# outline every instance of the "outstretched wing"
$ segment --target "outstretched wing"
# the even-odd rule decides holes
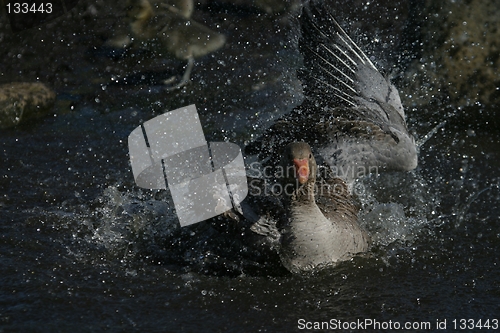
[[[354,43],[324,6],[311,1],[304,7],[300,20],[302,31],[299,46],[304,59],[304,67],[299,74],[304,86],[305,100],[303,104],[274,124],[265,134],[262,141],[264,151],[274,160],[282,147],[292,141],[306,141],[336,171],[338,176],[350,183],[360,175],[370,172],[389,169],[400,170],[411,170],[417,166],[417,155],[414,140],[407,130],[404,111],[397,89],[389,80],[382,76],[364,52]]]
[[[387,122],[388,118],[397,126],[406,127],[404,110],[397,89],[390,81],[383,77],[371,61],[346,33],[322,3],[315,4],[312,0],[304,9],[301,18],[302,35],[299,41],[299,47],[304,59],[304,69],[299,71],[299,76],[303,83],[306,96],[321,106],[344,106],[356,109],[365,106],[359,110],[357,115],[367,120]],[[353,115],[348,113],[345,117],[349,118]]]

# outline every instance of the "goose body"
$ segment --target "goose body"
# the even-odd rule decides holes
[[[289,144],[284,148],[281,160],[281,166],[284,170],[284,176],[281,182],[284,189],[294,189],[284,191],[283,201],[286,214],[279,225],[282,236],[280,254],[281,260],[285,267],[293,272],[307,271],[334,264],[350,258],[357,253],[364,252],[368,249],[369,238],[365,231],[361,229],[357,223],[357,214],[359,209],[352,197],[344,181],[328,172],[324,175],[319,175],[315,159],[309,144],[302,142],[294,142]]]
[[[304,69],[300,73],[305,95],[304,102],[269,128],[258,143],[261,159],[269,166],[287,171],[280,181],[284,189],[292,187],[292,191],[283,191],[284,215],[276,225],[281,234],[280,253],[281,261],[288,270],[297,273],[334,265],[369,249],[369,236],[358,224],[359,208],[353,199],[350,189],[355,179],[371,172],[381,172],[387,170],[409,171],[417,166],[417,151],[414,140],[407,130],[404,110],[397,90],[388,79],[382,76],[367,56],[349,37],[324,6],[310,0],[304,7],[300,20],[302,35],[299,41],[300,50],[304,58]]]

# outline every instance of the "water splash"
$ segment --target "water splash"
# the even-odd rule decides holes
[[[109,249],[118,248],[124,245],[128,245],[140,239],[144,241],[156,242],[173,236],[180,228],[171,204],[167,201],[153,200],[148,196],[141,193],[125,192],[120,192],[117,186],[110,186],[104,190],[103,195],[96,199],[101,205],[89,214],[86,224],[92,232],[91,241],[100,244]],[[93,219],[92,223],[88,222]]]
[[[430,226],[438,204],[428,191],[429,185],[417,170],[409,173],[392,173],[373,175],[358,180],[356,186],[361,186],[366,190],[359,194],[358,198],[361,204],[360,223],[371,235],[374,248],[388,247],[398,243],[403,247],[410,246],[418,240],[420,236],[424,235],[424,231]]]

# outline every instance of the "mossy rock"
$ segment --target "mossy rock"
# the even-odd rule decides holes
[[[454,105],[466,106],[483,105],[495,105],[500,103],[500,92],[498,88],[500,84],[500,28],[500,7],[497,0],[468,0],[439,2],[427,0],[420,10],[421,42],[421,57],[412,65],[407,73],[409,85],[408,92],[415,97],[413,101],[419,104],[426,104],[433,98],[438,98],[449,101]]]
[[[9,128],[31,119],[36,119],[44,116],[48,114],[54,104],[56,97],[55,93],[45,85],[37,82],[33,83],[17,82],[0,85],[0,129]]]

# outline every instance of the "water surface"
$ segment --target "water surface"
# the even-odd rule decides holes
[[[447,123],[420,147],[419,168],[409,173],[393,173],[367,177],[358,183],[365,190],[358,196],[362,207],[361,222],[372,233],[375,243],[370,253],[313,275],[292,275],[279,268],[261,267],[253,256],[212,230],[206,222],[189,228],[178,229],[167,192],[142,190],[135,187],[128,159],[127,136],[136,126],[162,112],[192,103],[197,103],[207,140],[228,140],[243,146],[257,136],[270,121],[289,110],[302,99],[300,85],[295,76],[295,68],[300,62],[299,55],[276,35],[263,33],[249,43],[238,42],[240,38],[254,36],[255,32],[220,20],[230,37],[226,52],[200,60],[191,85],[182,91],[168,94],[155,85],[109,86],[110,75],[98,69],[123,65],[91,53],[85,55],[85,62],[92,71],[74,76],[59,69],[52,78],[59,95],[55,114],[45,119],[0,132],[0,225],[0,331],[112,331],[255,331],[286,332],[298,330],[300,322],[374,320],[380,321],[431,323],[434,330],[438,321],[446,319],[449,330],[453,319],[500,319],[500,272],[498,258],[500,249],[499,132],[481,123],[468,123],[454,105],[448,106]],[[409,122],[418,140],[422,140],[442,119],[430,108],[408,109]],[[247,12],[241,19],[241,26],[252,20],[262,20],[262,31],[279,31],[281,25]],[[80,37],[80,50],[88,50],[88,39]],[[493,106],[482,106],[485,113]],[[63,76],[70,78],[65,86]],[[26,69],[27,76],[36,75]]]

